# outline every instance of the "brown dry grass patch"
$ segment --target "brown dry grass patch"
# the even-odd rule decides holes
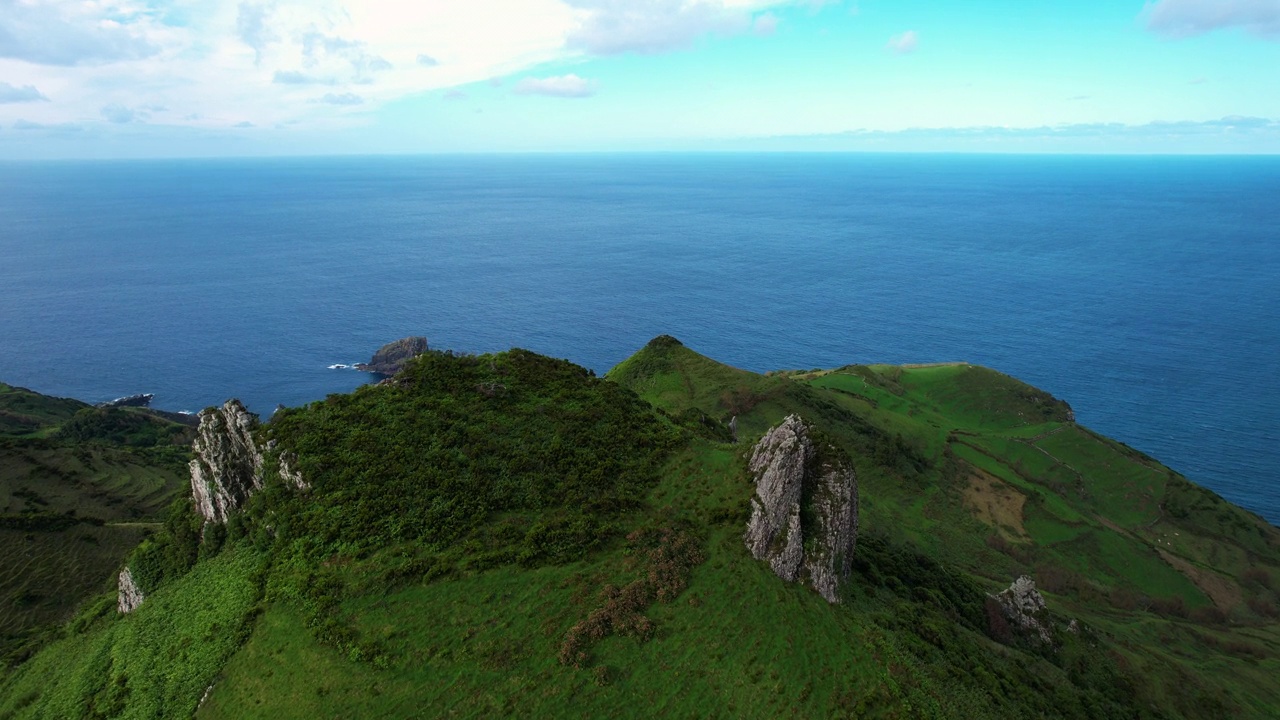
[[[1219,610],[1226,612],[1240,604],[1243,600],[1240,588],[1233,582],[1217,573],[1199,567],[1180,557],[1161,549],[1156,549],[1162,559],[1193,582],[1201,591],[1205,593]]]
[[[994,528],[1007,539],[1015,541],[1026,541],[1030,539],[1023,526],[1023,508],[1027,497],[1015,488],[996,477],[978,468],[972,468],[969,477],[969,482],[962,492],[963,501],[977,519]]]

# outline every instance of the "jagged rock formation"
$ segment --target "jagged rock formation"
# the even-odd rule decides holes
[[[208,408],[200,413],[200,422],[193,448],[196,457],[190,462],[192,492],[197,511],[208,522],[225,523],[230,511],[240,507],[251,493],[262,487],[263,455],[252,437],[252,430],[258,421],[237,399],[227,401],[221,408]]]
[[[359,363],[354,366],[359,370],[389,376],[397,373],[407,361],[427,351],[428,347],[426,338],[414,336],[401,339],[383,346],[374,354],[369,363]]]
[[[1051,642],[1051,626],[1044,597],[1038,592],[1031,576],[1023,575],[1014,581],[1006,590],[991,596],[999,605],[1006,619],[1015,627],[1045,643]]]
[[[123,614],[130,613],[143,603],[145,595],[135,582],[132,576],[130,568],[126,566],[118,575],[118,613]]]
[[[756,493],[752,500],[752,513],[744,538],[747,547],[757,559],[766,560],[777,575],[787,581],[804,581],[831,603],[839,602],[839,586],[850,572],[858,526],[856,476],[847,459],[834,447],[816,442],[808,425],[796,415],[790,415],[778,426],[769,430],[753,450],[749,466],[756,483]]]

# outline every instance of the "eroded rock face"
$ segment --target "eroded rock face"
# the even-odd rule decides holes
[[[360,370],[389,376],[396,375],[407,361],[427,351],[428,347],[426,337],[415,337],[402,338],[383,346],[374,354],[369,363],[359,363],[355,367]]]
[[[839,602],[839,586],[849,574],[857,535],[857,479],[846,458],[834,448],[817,446],[805,421],[793,414],[767,433],[753,450],[749,468],[755,478],[756,493],[752,500],[752,513],[744,538],[747,547],[757,559],[765,560],[779,577],[789,581],[804,581],[831,603]]]
[[[126,566],[118,575],[118,612],[122,614],[130,613],[143,603],[145,595],[135,582],[132,576],[130,568]]]
[[[992,596],[999,604],[1007,620],[1014,626],[1046,643],[1051,642],[1051,626],[1043,596],[1037,590],[1034,582],[1030,576],[1024,575],[1018,578],[1005,590]]]
[[[241,506],[251,493],[262,487],[263,454],[254,441],[251,431],[258,421],[238,400],[232,399],[219,408],[209,408],[200,413],[200,422],[193,448],[196,457],[190,462],[192,492],[197,511],[208,522],[225,523],[230,512]]]

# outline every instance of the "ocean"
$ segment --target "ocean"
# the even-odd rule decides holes
[[[150,391],[158,408],[190,412],[237,396],[261,414],[353,389],[370,376],[328,366],[364,360],[382,343],[411,334],[426,335],[433,347],[478,352],[524,347],[604,372],[659,333],[723,362],[755,371],[877,362],[969,361],[1004,371],[1070,401],[1081,423],[1142,450],[1224,496],[1280,525],[1280,157],[1138,157],[816,154],[656,154],[0,163],[0,381],[93,402]]]

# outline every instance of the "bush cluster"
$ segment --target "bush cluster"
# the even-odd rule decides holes
[[[681,594],[687,586],[692,568],[703,561],[704,557],[698,539],[689,530],[663,527],[637,530],[627,536],[627,550],[640,569],[640,577],[620,588],[611,584],[605,586],[600,595],[601,605],[591,611],[586,618],[570,628],[560,648],[559,662],[580,669],[589,664],[589,648],[596,642],[611,634],[633,637],[643,642],[651,638],[654,631],[654,622],[643,613],[653,602],[670,603]]]

